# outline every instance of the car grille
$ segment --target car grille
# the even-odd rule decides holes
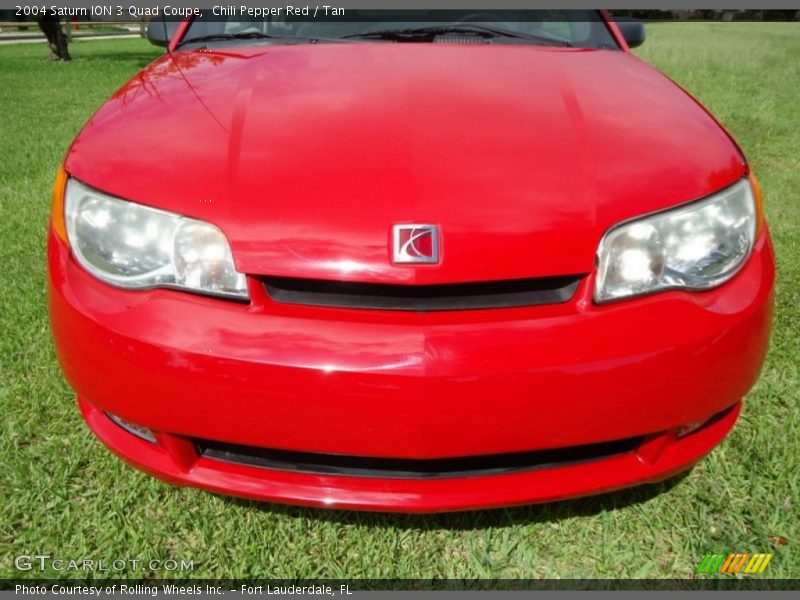
[[[617,441],[555,449],[503,454],[437,459],[408,459],[367,457],[314,453],[269,449],[205,440],[195,440],[199,456],[226,462],[270,469],[326,475],[361,477],[367,478],[428,479],[474,477],[560,467],[607,458],[636,450],[644,438],[636,437]]]
[[[569,301],[573,296],[583,275],[469,283],[426,285],[399,285],[273,277],[264,278],[263,282],[270,297],[276,302],[329,307],[414,311],[443,311],[500,308],[562,303]]]

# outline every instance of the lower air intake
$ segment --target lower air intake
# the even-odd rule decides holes
[[[607,458],[636,450],[643,439],[638,437],[618,441],[548,450],[516,453],[437,459],[412,459],[382,458],[312,453],[269,449],[204,440],[196,440],[199,456],[232,463],[278,470],[317,474],[371,478],[426,479],[476,477],[559,467]]]

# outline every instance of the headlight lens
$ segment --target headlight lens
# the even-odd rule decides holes
[[[745,179],[706,199],[686,206],[633,221],[614,228],[605,235],[598,250],[598,271],[594,294],[594,301],[602,302],[673,288],[700,290],[711,288],[728,280],[741,268],[751,251],[755,240],[757,216],[753,190],[749,181]]]
[[[236,271],[228,241],[220,229],[213,225],[105,195],[71,178],[66,186],[65,213],[69,241],[76,258],[81,265],[101,280],[120,287],[135,289],[162,287],[180,288],[202,293],[238,299],[248,299],[245,275]]]

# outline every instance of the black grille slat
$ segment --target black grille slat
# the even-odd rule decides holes
[[[574,295],[582,276],[568,276],[485,282],[427,285],[401,285],[302,279],[278,277],[267,277],[262,280],[269,295],[275,302],[329,307],[416,311],[439,311],[502,308],[562,303],[569,301]]]
[[[618,441],[556,449],[504,454],[436,459],[407,459],[364,457],[344,455],[322,454],[260,448],[206,440],[195,440],[199,456],[232,463],[278,470],[340,476],[405,479],[432,479],[496,475],[540,469],[560,467],[607,458],[636,450],[643,440],[638,437]]]

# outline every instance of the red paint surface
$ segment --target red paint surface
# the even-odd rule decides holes
[[[180,52],[163,57],[128,83],[92,118],[71,149],[65,167],[74,176],[108,193],[215,223],[230,239],[238,269],[247,273],[413,284],[472,281],[589,273],[602,233],[621,220],[703,197],[735,182],[747,172],[741,154],[715,121],[671,81],[629,53],[605,50],[563,49],[532,46],[462,46],[362,43],[233,48],[225,52]],[[388,243],[393,223],[432,223],[441,226],[442,260],[437,269],[415,269],[391,264]]]
[[[738,405],[722,419],[692,435],[676,440],[670,435],[658,460],[650,463],[634,452],[599,461],[560,468],[485,477],[412,481],[315,475],[250,467],[194,456],[187,462],[181,462],[181,453],[191,455],[192,445],[170,436],[161,436],[159,445],[153,445],[126,433],[90,404],[80,399],[80,407],[89,426],[113,451],[135,466],[173,484],[199,487],[210,491],[255,499],[329,508],[405,512],[413,513],[453,511],[552,501],[588,494],[606,492],[637,484],[662,481],[690,467],[722,440],[735,423],[741,409]]]
[[[588,281],[573,301],[564,305],[456,313],[411,314],[301,307],[273,303],[254,285],[251,307],[167,290],[126,292],[103,285],[82,270],[52,234],[50,240],[50,305],[57,348],[66,376],[79,395],[96,406],[161,432],[276,448],[389,457],[437,458],[561,447],[663,432],[705,419],[742,399],[757,378],[767,346],[772,312],[773,254],[765,231],[745,268],[732,280],[716,290],[699,294],[671,292],[601,307],[591,305]],[[554,497],[614,488],[586,475],[571,487],[549,490]],[[425,509],[387,503],[386,510]],[[632,484],[638,477],[635,470],[625,476]],[[702,445],[693,461],[711,449]],[[540,498],[541,490],[526,497],[532,502]],[[231,486],[230,493],[253,495]],[[478,507],[465,499],[460,508]],[[524,489],[513,497],[524,500]],[[311,501],[306,488],[302,501]]]

